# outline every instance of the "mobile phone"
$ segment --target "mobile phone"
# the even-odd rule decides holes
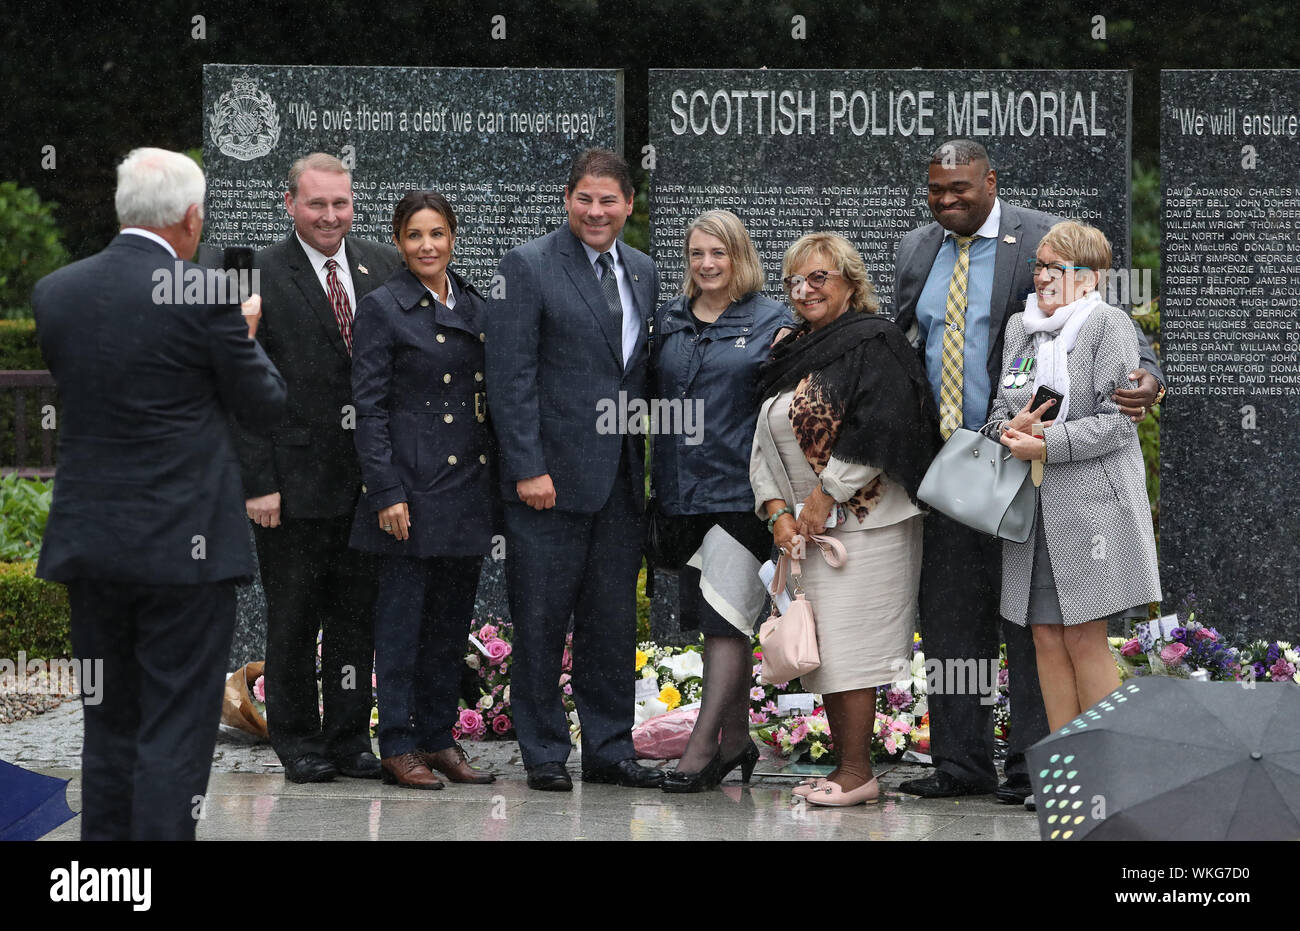
[[[252,291],[251,283],[253,279],[254,259],[254,250],[249,247],[225,247],[223,254],[222,270],[234,273],[231,277],[238,287],[238,301],[242,303],[247,299]]]
[[[1048,410],[1045,415],[1049,420],[1059,412],[1060,405],[1064,398],[1062,394],[1043,384],[1038,388],[1030,405],[1030,411],[1036,410],[1049,400],[1056,402]]]
[[[840,517],[840,510],[842,506],[837,504],[831,510],[827,517],[825,525],[826,529],[830,529],[834,527],[838,524]],[[798,502],[795,506],[795,519],[798,520],[804,506],[802,502]]]

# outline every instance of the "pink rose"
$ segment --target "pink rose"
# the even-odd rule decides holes
[[[498,635],[498,628],[490,623],[480,628],[478,632],[479,639],[485,643],[497,639]]]
[[[1161,651],[1160,658],[1166,665],[1173,666],[1180,664],[1184,656],[1189,652],[1189,648],[1185,645],[1180,643],[1172,643],[1165,646]]]
[[[1275,664],[1269,670],[1271,680],[1277,682],[1290,680],[1295,674],[1296,670],[1294,666],[1286,661],[1283,657],[1279,657]]]
[[[256,699],[261,702],[265,702],[265,676],[259,676],[255,681],[253,688],[253,694]]]
[[[1142,652],[1140,643],[1136,637],[1126,642],[1120,649],[1121,655],[1128,657],[1135,656]]]
[[[571,676],[567,673],[562,673],[559,679],[559,683],[562,687],[567,684],[571,681]]]
[[[1194,634],[1195,639],[1200,640],[1205,640],[1218,641],[1219,637],[1215,631],[1209,628],[1202,627],[1197,629]]]
[[[897,750],[897,744],[892,731],[884,740],[884,747],[887,753],[893,755]]]
[[[485,643],[485,648],[489,661],[493,665],[498,665],[508,656],[512,653],[511,645],[500,639]]]
[[[566,646],[562,656],[562,669],[566,670],[570,670],[572,667],[573,658],[571,649]]]
[[[465,709],[460,712],[457,724],[464,735],[473,738],[479,737],[485,731],[485,723],[480,713],[473,709]]]
[[[492,730],[498,735],[503,735],[509,732],[513,726],[509,717],[503,714],[499,714],[492,720]]]

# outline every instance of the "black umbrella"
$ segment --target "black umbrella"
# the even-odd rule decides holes
[[[1124,682],[1118,690],[1030,748],[1027,755],[1043,840],[1116,839],[1190,840],[1300,840],[1300,687],[1292,683],[1199,682],[1152,675]]]
[[[69,781],[36,773],[0,760],[0,841],[36,840],[75,816],[66,803],[65,792]]]

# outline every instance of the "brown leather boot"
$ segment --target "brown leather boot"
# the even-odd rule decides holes
[[[382,776],[384,784],[396,784],[410,788],[428,790],[440,790],[445,786],[427,767],[418,752],[409,752],[401,755],[383,758],[381,762],[383,772]]]
[[[437,752],[417,751],[418,755],[425,765],[441,773],[454,783],[487,784],[495,781],[495,775],[473,769],[469,764],[467,756],[458,743]]]

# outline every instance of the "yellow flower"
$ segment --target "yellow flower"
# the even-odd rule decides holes
[[[816,761],[827,752],[825,747],[818,741],[814,741],[809,748],[809,753],[812,760]]]
[[[681,703],[681,693],[674,687],[670,685],[662,689],[658,696],[659,700],[665,704],[670,711],[674,709]]]
[[[648,655],[640,650],[635,651],[635,670],[639,672],[648,660]]]
[[[921,637],[919,633],[914,632],[913,642],[916,643],[921,641]]]

